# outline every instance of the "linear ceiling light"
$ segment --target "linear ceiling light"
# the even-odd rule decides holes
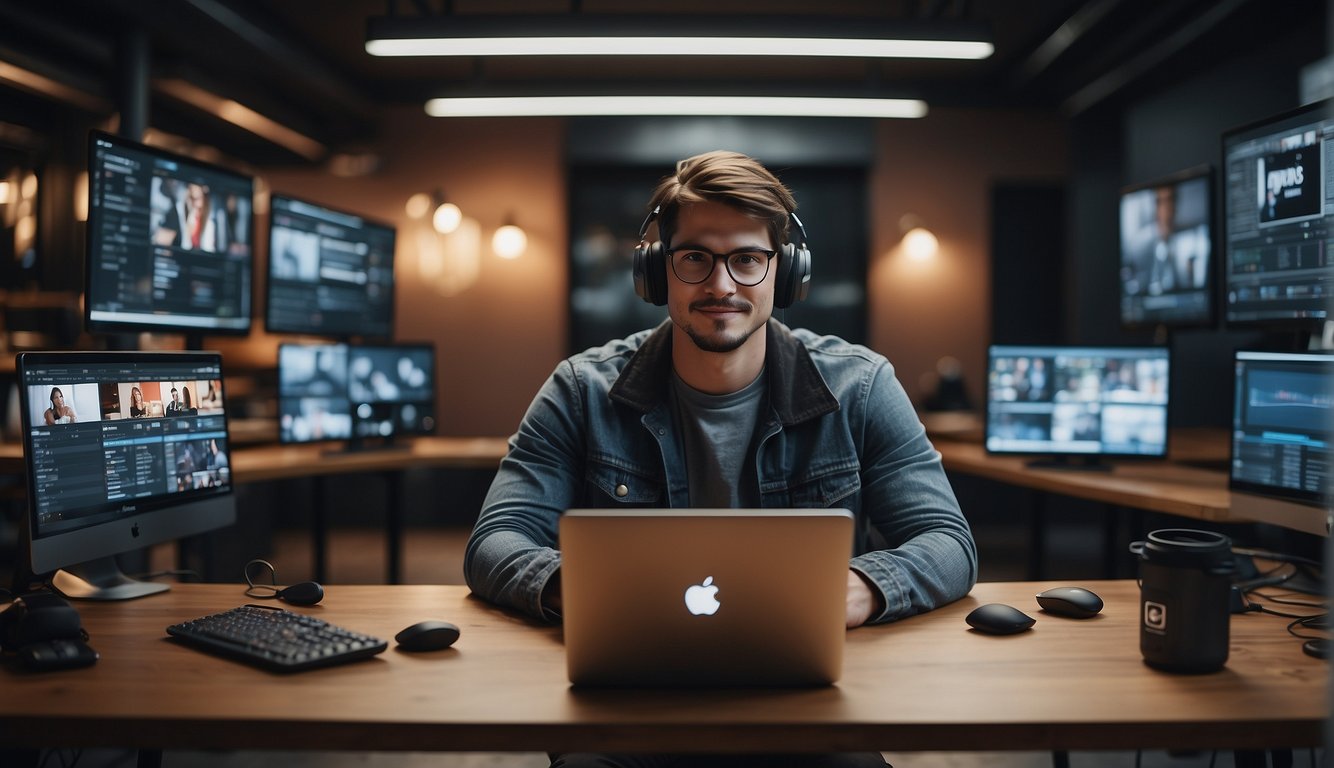
[[[995,49],[979,25],[906,24],[877,19],[833,19],[813,17],[568,16],[499,16],[384,17],[368,19],[366,51],[375,56],[472,56],[633,55],[800,56],[980,59],[989,57]]]
[[[919,118],[925,116],[928,107],[923,101],[907,99],[841,98],[750,96],[540,96],[542,97],[440,98],[428,100],[425,112],[434,117],[464,117],[682,115],[742,116],[860,117],[865,118]]]
[[[233,100],[220,96],[183,79],[165,78],[153,80],[153,85],[159,91],[208,113],[310,160],[317,160],[324,156],[327,150],[323,144],[260,113]]]

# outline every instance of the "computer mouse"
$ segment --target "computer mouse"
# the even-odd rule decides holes
[[[1035,620],[1012,606],[996,603],[990,603],[978,607],[967,615],[966,622],[973,628],[985,633],[1003,635],[1025,631],[1034,625]]]
[[[395,639],[398,648],[411,652],[440,650],[451,646],[460,636],[460,629],[452,623],[435,620],[427,620],[409,626],[397,633]]]
[[[1044,611],[1064,617],[1082,619],[1091,617],[1099,613],[1104,606],[1103,600],[1094,593],[1082,587],[1056,587],[1042,592],[1036,595],[1037,602]]]

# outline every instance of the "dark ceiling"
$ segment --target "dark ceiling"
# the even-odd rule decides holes
[[[542,92],[642,89],[647,92],[726,85],[811,92],[922,98],[933,107],[1050,109],[1072,117],[1104,102],[1237,56],[1278,35],[1324,35],[1327,0],[765,0],[525,0],[64,0],[44,3],[0,0],[0,61],[43,76],[71,90],[59,95],[14,86],[0,77],[0,128],[44,130],[69,121],[70,111],[96,118],[115,112],[125,71],[120,54],[136,36],[145,37],[153,81],[183,80],[248,107],[322,143],[329,154],[372,149],[384,106],[421,106],[432,96],[508,88]],[[679,14],[757,18],[768,15],[981,23],[991,30],[996,54],[983,61],[704,58],[688,61],[649,57],[609,60],[602,57],[550,59],[391,59],[371,57],[364,50],[366,22],[370,17],[490,14],[573,15]],[[218,148],[226,154],[257,165],[311,162],[172,97],[159,85],[150,92],[150,125]]]

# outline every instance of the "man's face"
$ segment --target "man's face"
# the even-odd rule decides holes
[[[179,402],[179,393],[176,389],[171,390],[171,395],[173,402]]]
[[[767,322],[772,313],[774,297],[774,284],[777,267],[771,258],[765,278],[755,286],[740,285],[732,277],[721,259],[716,260],[712,273],[700,284],[687,284],[678,279],[670,264],[670,253],[667,268],[668,308],[672,322],[689,336],[698,348],[707,352],[730,352],[738,348]],[[670,248],[674,250],[692,247],[718,254],[728,253],[748,248],[767,250],[777,249],[764,222],[758,221],[729,206],[714,202],[702,202],[685,207],[680,212]]]

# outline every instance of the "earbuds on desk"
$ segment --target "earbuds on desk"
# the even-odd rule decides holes
[[[276,570],[272,564],[265,560],[257,559],[247,562],[244,573],[248,586],[245,592],[246,596],[262,599],[278,599],[293,605],[309,606],[318,604],[324,597],[323,587],[315,581],[307,581],[284,587],[277,587]],[[255,567],[267,568],[270,584],[256,583],[252,571]]]

